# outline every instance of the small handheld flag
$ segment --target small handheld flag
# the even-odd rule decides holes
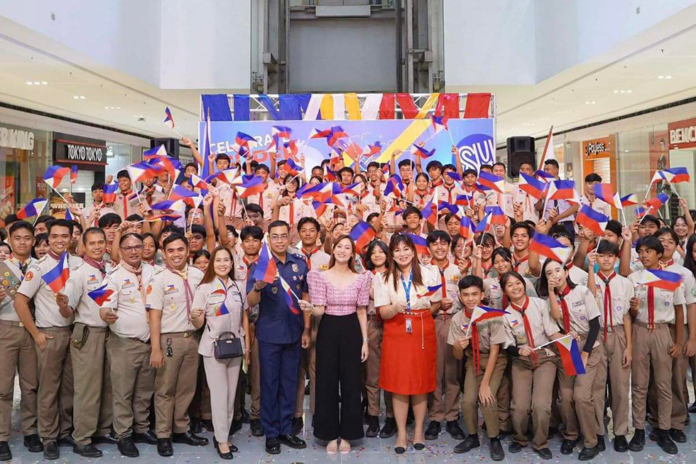
[[[432,296],[444,285],[440,284],[438,285],[432,286],[428,286],[426,292],[422,294],[418,294],[417,297],[418,299],[426,297]]]
[[[663,192],[659,194],[655,197],[647,201],[646,204],[652,209],[658,210],[659,208],[669,200],[669,196],[668,194]]]
[[[548,184],[542,181],[536,179],[523,173],[520,173],[519,188],[534,198],[538,200],[542,199],[546,191]]]
[[[358,254],[361,254],[365,247],[375,238],[376,234],[373,228],[367,222],[361,221],[354,226],[349,235],[350,237],[355,243]]]
[[[487,213],[484,217],[477,225],[475,231],[477,233],[487,232],[490,228],[491,224],[491,213]]]
[[[574,191],[575,182],[568,180],[555,180],[550,183],[548,190],[548,200],[575,200],[576,198],[575,189]]]
[[[598,183],[593,186],[594,195],[599,199],[608,204],[618,209],[622,209],[622,202],[620,196],[615,192],[611,184],[606,184]]]
[[[169,125],[171,129],[175,129],[175,124],[171,111],[169,107],[165,107],[165,119],[163,122]]]
[[[569,376],[581,375],[586,373],[582,359],[580,350],[576,341],[572,336],[568,336],[555,340],[555,343],[562,361],[565,374]]]
[[[106,302],[110,301],[110,297],[114,292],[113,290],[107,289],[107,284],[105,284],[100,287],[92,291],[88,292],[88,296],[94,300],[96,304],[101,308]]]
[[[459,206],[465,206],[473,205],[473,195],[469,195],[469,194],[464,193],[462,194],[458,194],[455,201],[455,204]]]
[[[75,184],[77,182],[78,174],[78,169],[77,165],[72,165],[71,168],[70,176],[70,180],[71,184]]]
[[[264,242],[259,256],[253,276],[254,279],[271,284],[273,283],[278,272],[275,260],[269,249],[268,244]]]
[[[638,199],[636,195],[632,193],[623,197],[621,197],[621,203],[623,207],[632,206],[638,204]]]
[[[673,292],[677,290],[681,284],[683,279],[680,274],[668,271],[656,269],[645,269],[639,276],[639,281],[635,283],[638,285],[645,285],[651,287],[659,288]]]
[[[60,184],[65,175],[69,174],[72,170],[68,167],[63,167],[56,165],[48,167],[43,176],[44,181],[54,189],[56,189]]]
[[[505,225],[507,221],[507,218],[503,212],[500,206],[486,206],[484,211],[486,214],[490,214],[490,224]]]
[[[280,282],[283,289],[286,302],[292,314],[299,315],[301,311],[297,306],[293,297],[295,295],[290,286],[280,275]]]
[[[17,212],[17,218],[22,220],[28,218],[28,217],[39,216],[49,201],[45,199],[38,198],[31,201]]]
[[[499,193],[504,193],[505,182],[503,177],[496,176],[485,171],[481,171],[479,174],[479,183],[484,186],[489,188]]]
[[[426,239],[425,239],[418,235],[408,233],[404,234],[411,239],[414,244],[416,251],[418,255],[430,255],[430,254]]]
[[[460,234],[464,239],[469,240],[473,240],[474,236],[474,225],[470,218],[466,216],[463,216],[460,223]]]
[[[676,167],[674,168],[669,168],[665,170],[667,172],[671,174],[672,178],[670,182],[672,184],[684,182],[690,182],[690,176],[686,167]]]
[[[415,148],[414,155],[415,155],[423,159],[429,158],[430,157],[434,155],[436,150],[432,149],[431,151],[427,151],[425,148],[414,144],[413,147]]]
[[[589,205],[583,205],[576,218],[577,223],[591,230],[596,234],[602,236],[609,220],[605,215],[594,210]]]
[[[55,294],[59,293],[65,286],[70,276],[70,271],[67,258],[67,252],[64,252],[56,266],[48,272],[42,275],[42,278]]]
[[[456,172],[451,170],[448,170],[443,173],[443,176],[446,176],[450,178],[455,181],[461,182],[462,178],[460,174]]]
[[[572,249],[563,245],[555,239],[549,236],[539,233],[535,233],[534,237],[530,245],[530,251],[535,252],[550,259],[557,261],[564,264],[570,257],[572,253]]]
[[[503,310],[490,308],[485,306],[477,306],[472,313],[470,320],[470,324],[476,323],[477,321],[481,321],[504,316],[504,315],[509,314],[508,312]]]

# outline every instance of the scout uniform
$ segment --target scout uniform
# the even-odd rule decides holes
[[[36,346],[32,337],[20,321],[14,307],[14,299],[21,282],[24,277],[24,271],[37,261],[30,257],[23,264],[12,255],[3,262],[0,262],[0,283],[8,295],[0,303],[0,441],[9,441],[11,434],[11,423],[15,373],[19,373],[19,385],[21,393],[20,408],[20,428],[24,437],[37,434],[37,400],[38,378]]]
[[[512,184],[506,183],[504,189],[504,193],[500,193],[493,190],[490,191],[485,194],[485,206],[499,206],[505,215],[506,216],[514,219],[514,195],[517,187]]]
[[[187,412],[196,390],[196,379],[199,359],[198,352],[198,336],[190,318],[194,293],[203,277],[203,272],[192,266],[187,266],[181,271],[174,270],[168,266],[157,270],[147,286],[146,297],[146,309],[150,311],[161,311],[160,344],[164,357],[164,366],[156,370],[155,379],[155,400],[156,434],[159,439],[171,438],[172,434],[183,434],[189,431],[189,417]]]
[[[629,392],[630,380],[630,367],[623,367],[623,354],[626,348],[626,336],[623,324],[624,317],[630,310],[630,300],[634,295],[634,286],[628,279],[613,272],[609,277],[605,276],[601,273],[597,273],[595,277],[596,291],[596,302],[601,314],[600,319],[601,328],[599,339],[600,345],[594,351],[598,351],[602,358],[594,387],[593,400],[596,416],[600,418],[598,436],[604,436],[604,421],[605,395],[607,375],[608,370],[611,387],[611,406],[613,422],[613,428],[615,436],[626,436],[628,431]]]
[[[632,397],[633,422],[636,429],[644,430],[646,411],[647,392],[652,370],[654,382],[658,392],[657,413],[659,429],[667,431],[671,428],[672,402],[672,369],[673,363],[669,351],[674,342],[669,326],[675,323],[675,306],[685,304],[683,290],[674,292],[662,289],[640,285],[635,290],[635,296],[640,302],[638,312],[633,324]],[[643,274],[649,271],[643,270],[630,274],[628,278],[634,286],[643,280]]]
[[[513,201],[518,204],[522,204],[523,220],[526,221],[531,221],[535,223],[535,224],[539,222],[539,213],[536,209],[537,200],[526,192],[516,187],[516,191],[513,196]]]
[[[54,338],[48,339],[45,349],[36,349],[38,364],[38,413],[39,434],[44,443],[69,436],[72,426],[73,392],[73,378],[72,365],[69,347],[73,318],[66,319],[60,315],[55,292],[43,281],[42,276],[58,266],[60,258],[50,252],[40,260],[29,267],[17,292],[34,299],[35,311],[35,322],[38,329]],[[70,271],[74,272],[77,261],[67,257]]]
[[[528,444],[527,432],[529,421],[529,411],[532,413],[534,432],[532,443],[535,450],[549,448],[547,439],[551,415],[552,394],[556,369],[554,353],[546,348],[534,352],[530,357],[512,356],[512,398],[510,411],[513,430],[513,440],[523,446]],[[527,346],[531,348],[550,342],[550,337],[560,332],[558,326],[552,322],[547,302],[540,299],[527,297],[522,307],[511,304],[505,309],[509,314],[504,316],[506,335],[505,348],[514,347],[518,350]]]
[[[377,314],[374,302],[374,291],[372,288],[370,302],[367,309],[367,324],[368,344],[369,354],[366,363],[366,374],[365,387],[368,405],[368,415],[376,417],[380,416],[380,392],[379,383],[381,355],[383,334],[383,319]],[[394,418],[393,405],[391,399],[391,393],[384,391],[384,399],[386,410],[386,418]],[[375,284],[374,280],[385,278],[380,274],[373,273],[373,289]]]
[[[527,282],[531,282],[534,287],[538,281],[538,277],[534,276],[531,271],[529,267],[529,252],[523,257],[519,259],[516,256],[513,251],[512,256],[513,270],[523,276]]]
[[[315,407],[316,375],[316,337],[321,317],[312,316],[311,344],[309,350],[303,350],[302,352],[296,397],[295,418],[303,417],[304,411],[305,379],[308,370],[310,381],[310,410],[314,415]],[[305,256],[309,271],[315,269],[321,271],[328,270],[331,257],[318,246],[311,250],[306,250],[302,247],[300,252]]]
[[[478,418],[479,390],[489,358],[489,354],[491,345],[500,345],[500,349],[507,339],[503,321],[499,319],[491,319],[471,324],[471,314],[464,309],[456,314],[452,319],[446,343],[449,351],[453,353],[452,346],[462,338],[469,337],[472,342],[466,350],[466,371],[464,383],[464,395],[462,405],[463,417],[466,428],[467,434],[477,434],[478,424]],[[496,438],[499,434],[499,422],[497,405],[481,406],[487,433],[490,438]],[[501,380],[504,374],[507,363],[507,357],[502,353],[498,353],[492,376],[489,384],[492,395],[496,397]]]
[[[489,278],[484,279],[484,294],[489,306],[496,309],[505,309],[508,305],[508,300],[500,283],[500,278]],[[536,298],[538,297],[534,286],[530,280],[525,278],[526,294],[530,297]]]
[[[265,189],[262,193],[250,195],[247,199],[247,204],[258,204],[263,211],[263,216],[267,226],[271,221],[272,213],[271,204],[276,193],[279,188],[278,185],[273,182],[268,182]]]
[[[107,350],[111,365],[111,372],[113,403],[113,427],[118,439],[130,437],[133,433],[145,433],[150,429],[149,414],[150,406],[154,389],[155,371],[150,364],[151,349],[150,344],[150,332],[145,304],[145,283],[150,280],[155,270],[151,265],[143,264],[134,273],[125,263],[121,263],[106,277],[107,289],[114,292],[106,303],[101,307],[113,310],[118,316],[118,320],[109,326],[111,333],[107,341]]]
[[[441,422],[445,420],[449,422],[457,420],[459,412],[460,388],[458,377],[461,371],[461,363],[454,355],[452,349],[447,346],[453,316],[458,313],[459,307],[454,303],[458,301],[458,283],[461,278],[459,268],[448,260],[442,270],[435,265],[428,266],[439,278],[438,284],[443,285],[438,291],[442,297],[451,299],[453,303],[451,308],[444,313],[441,308],[434,317],[437,343],[436,366],[436,389],[431,395],[432,402],[428,414],[431,421]]]
[[[598,373],[606,363],[601,354],[601,350],[593,349],[599,347],[599,342],[595,341],[592,349],[589,353],[584,375],[576,376],[567,376],[560,365],[557,373],[559,384],[559,410],[564,426],[563,436],[567,440],[576,441],[581,430],[584,440],[584,448],[594,448],[597,444],[597,432],[600,428],[599,422],[603,422],[603,415],[598,418],[592,402],[592,390],[597,387]],[[562,318],[556,322],[566,335],[572,330],[579,336],[578,347],[583,352],[590,328],[589,321],[601,316],[595,300],[588,288],[578,284],[573,290],[567,285],[563,294],[558,296],[562,314]],[[551,294],[550,298],[557,297]]]
[[[304,217],[311,217],[316,219],[316,212],[312,204],[306,204],[304,200],[299,198],[293,198],[290,204],[279,207],[279,219],[289,224],[290,228],[290,242],[293,243],[299,240],[299,234],[295,225]],[[282,196],[277,199],[283,198]]]
[[[587,206],[591,207],[594,211],[598,212],[604,215],[611,220],[611,205],[596,197],[591,201],[587,195],[582,195],[580,202],[580,206]]]
[[[132,188],[125,194],[120,190],[117,192],[116,199],[112,206],[114,212],[120,216],[122,220],[133,214],[138,213],[138,205],[141,203]]]
[[[101,217],[107,214],[111,213],[115,213],[114,209],[110,206],[108,206],[103,202],[99,204],[93,204],[93,206],[89,207],[84,210],[84,217],[86,221],[91,214],[94,209],[98,210],[99,214],[95,218],[93,223],[88,225],[88,227],[98,227],[98,222]]]
[[[277,277],[273,284],[266,285],[261,291],[258,319],[256,323],[256,335],[259,353],[261,397],[261,420],[266,439],[291,434],[292,428],[291,422],[295,408],[295,395],[297,388],[297,380],[301,354],[301,339],[304,329],[303,314],[292,311],[288,306],[280,280]],[[284,263],[276,257],[272,257],[276,262],[278,273],[298,297],[308,292],[306,279],[308,266],[304,258],[299,254],[287,253]],[[256,280],[252,277],[257,264],[253,264],[250,270],[251,277],[247,284],[247,294],[252,291]]]
[[[68,305],[75,310],[75,322],[70,345],[70,349],[74,378],[74,426],[73,437],[77,446],[85,446],[91,443],[91,437],[95,435],[104,436],[109,435],[113,418],[110,364],[106,351],[106,345],[109,333],[108,324],[99,316],[100,306],[87,294],[102,286],[107,271],[105,263],[98,263],[87,258],[71,274],[64,292],[69,298]]]

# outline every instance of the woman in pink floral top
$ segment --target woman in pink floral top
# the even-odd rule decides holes
[[[314,434],[316,438],[327,442],[327,453],[335,454],[340,437],[340,453],[345,454],[350,452],[350,441],[363,438],[361,395],[361,365],[368,357],[366,309],[369,303],[372,274],[358,274],[355,270],[355,244],[349,236],[343,235],[335,243],[328,270],[321,272],[313,269],[308,275],[308,280],[311,303],[300,302],[304,310],[311,310],[315,316],[322,316],[317,335],[316,348],[316,404],[314,422]],[[339,411],[339,384],[342,397]]]

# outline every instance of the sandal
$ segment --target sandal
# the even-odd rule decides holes
[[[340,453],[345,455],[350,453],[351,449],[351,447],[350,443],[346,440],[341,439],[340,448],[339,446]]]
[[[327,454],[332,455],[336,454],[338,447],[338,445],[337,440],[332,440],[327,444],[326,449]]]

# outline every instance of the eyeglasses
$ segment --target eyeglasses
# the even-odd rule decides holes
[[[143,245],[138,245],[136,246],[126,247],[122,247],[121,249],[126,252],[129,253],[141,251],[143,250]]]
[[[277,235],[274,234],[270,236],[270,237],[272,241],[287,241],[289,238],[289,234]]]

